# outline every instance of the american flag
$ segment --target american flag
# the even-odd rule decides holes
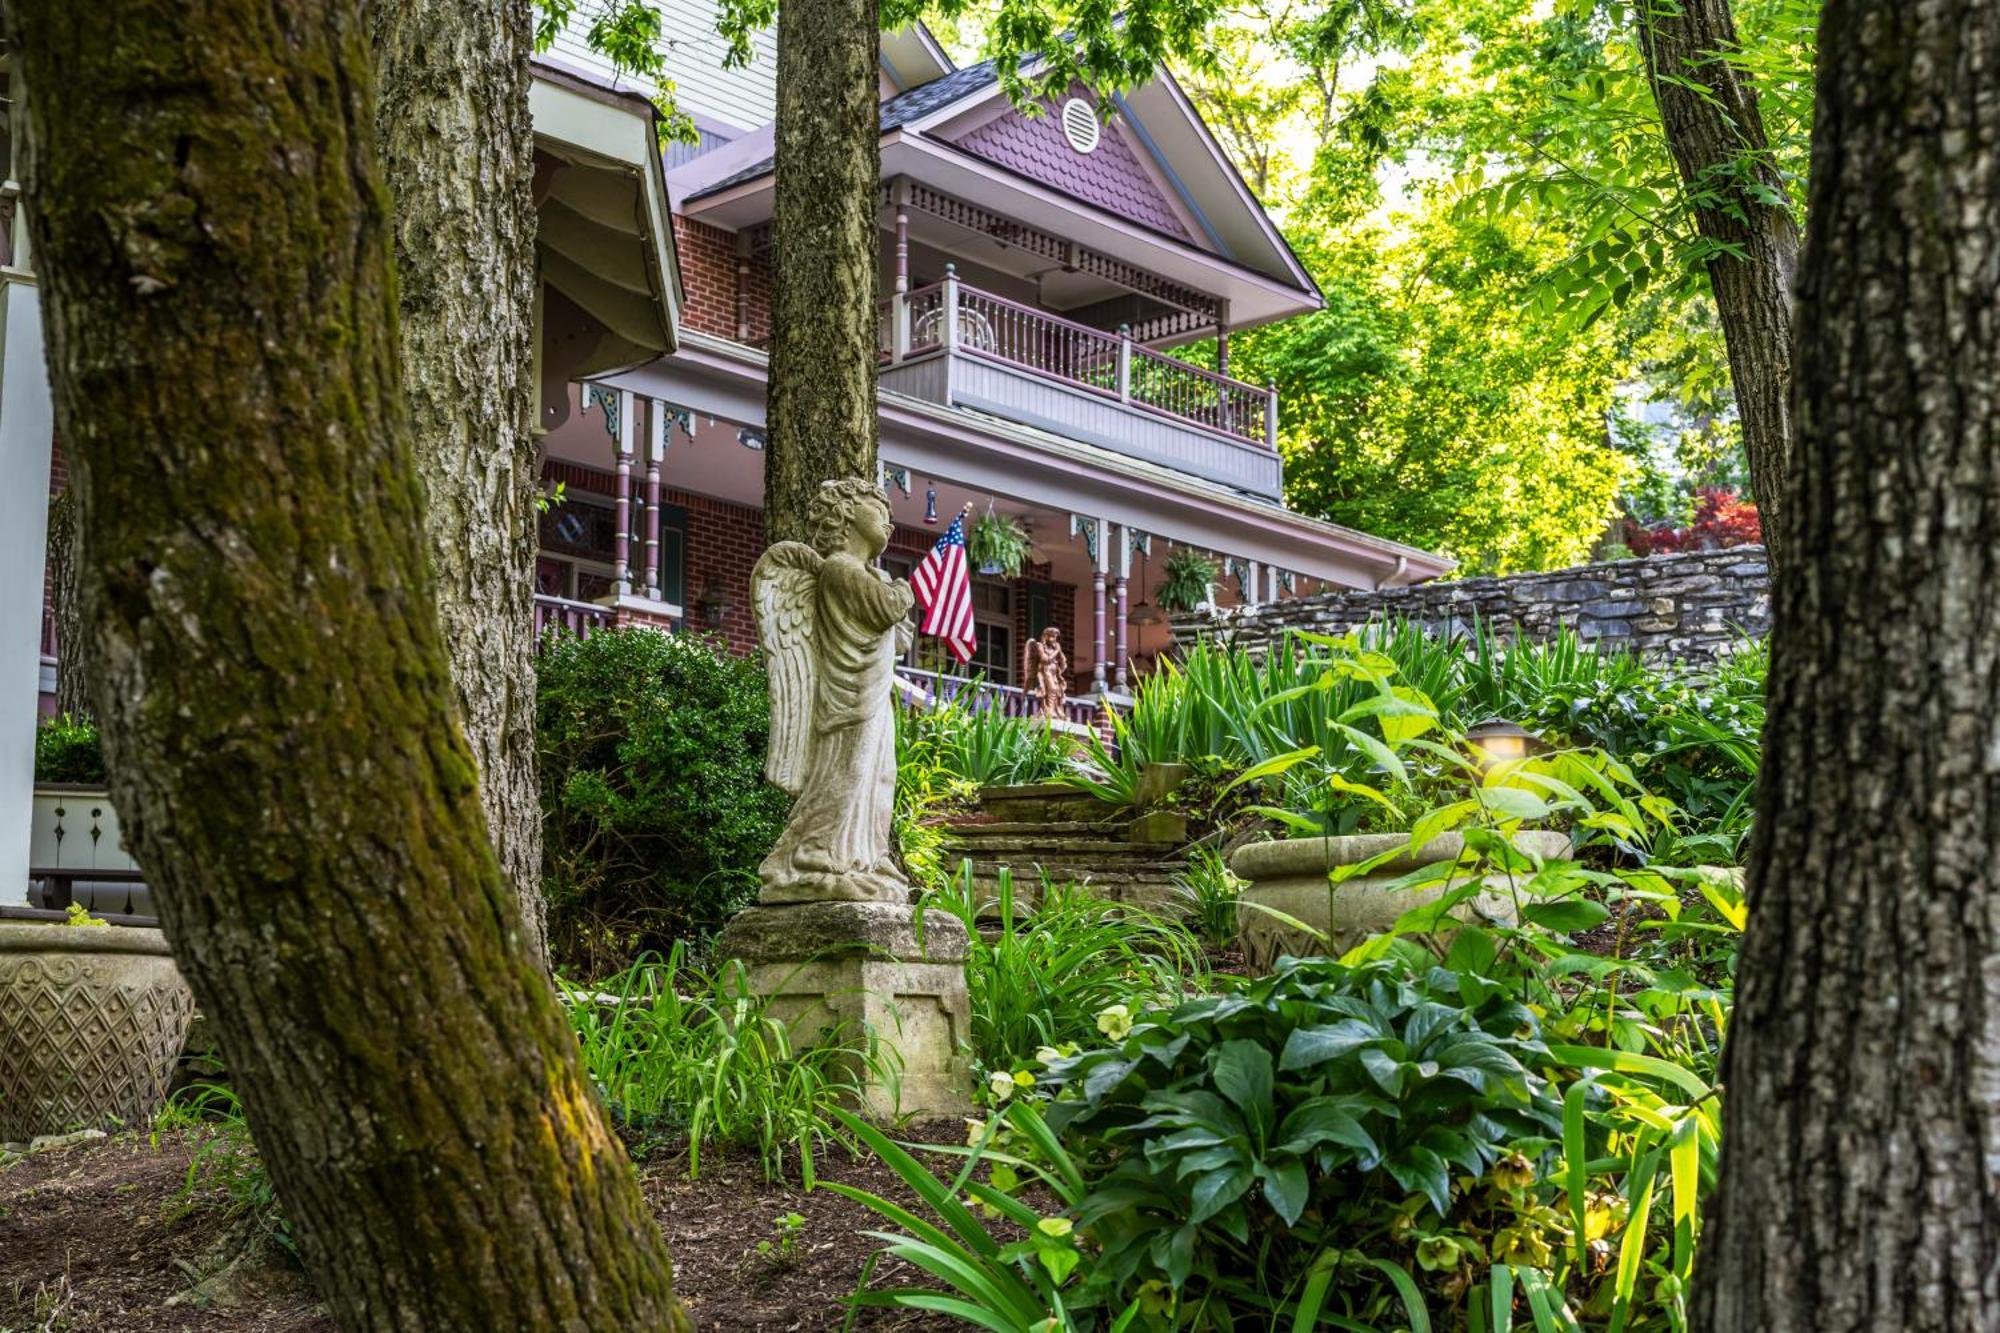
[[[911,583],[923,614],[921,632],[939,637],[961,663],[970,660],[974,650],[974,620],[964,527],[965,515],[961,512],[911,574]]]

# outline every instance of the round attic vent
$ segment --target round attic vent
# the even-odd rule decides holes
[[[1101,127],[1094,109],[1082,99],[1071,98],[1062,105],[1060,116],[1064,134],[1071,147],[1080,154],[1089,154],[1099,145]]]

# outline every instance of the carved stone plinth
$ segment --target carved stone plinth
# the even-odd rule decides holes
[[[861,1111],[872,1118],[955,1116],[970,1110],[970,1072],[964,1049],[969,1037],[970,1009],[964,969],[969,940],[959,920],[933,911],[921,916],[908,905],[877,902],[819,902],[747,908],[730,921],[716,941],[717,957],[742,965],[752,991],[772,998],[772,1012],[786,1022],[797,1045],[806,1046],[828,1039],[859,1046],[870,1038],[900,1059],[899,1077],[866,1069]]]

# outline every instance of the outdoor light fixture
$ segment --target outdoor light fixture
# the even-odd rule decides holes
[[[1482,767],[1524,759],[1539,745],[1539,738],[1512,722],[1496,717],[1479,722],[1465,733],[1466,743],[1479,755]]]
[[[730,606],[729,600],[718,574],[709,574],[697,607],[705,624],[710,627],[721,627]]]
[[[925,504],[925,510],[923,521],[927,526],[934,526],[938,523],[937,502],[937,493],[934,486],[929,486],[926,491]]]

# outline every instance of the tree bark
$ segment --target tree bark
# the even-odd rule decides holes
[[[808,539],[807,505],[826,479],[877,476],[878,423],[876,397],[879,146],[878,0],[802,0],[779,6],[775,155],[776,191],[772,277],[773,327],[769,384],[764,516],[767,541]]]
[[[1989,1330],[2000,1324],[2000,821],[2000,566],[2000,251],[2000,92],[1990,60],[2000,45],[2000,9],[1982,0],[1829,0],[1822,17],[1808,228],[1799,293],[1798,451],[1785,507],[1788,558],[1778,572],[1765,746],[1736,1009],[1724,1059],[1725,1109],[1720,1189],[1700,1258],[1692,1328],[1711,1333]]]
[[[390,209],[376,168],[372,64],[360,0],[124,0],[112,13],[62,0],[12,0],[6,20],[29,100],[27,187],[59,430],[74,459],[85,542],[82,576],[111,788],[181,966],[211,1021],[318,1290],[344,1330],[685,1330],[665,1246],[581,1068],[574,1037],[522,935],[519,906],[484,832],[473,756],[461,732],[427,564],[407,402],[399,370]]]
[[[534,762],[533,568],[536,545],[536,448],[531,434],[535,217],[531,195],[533,143],[528,101],[531,24],[526,0],[378,0],[366,7],[379,81],[376,128],[394,213],[404,384],[409,397],[440,620],[467,740],[478,765],[482,803],[502,868],[522,898],[524,925],[538,952],[543,948],[540,809]]]
[[[76,498],[71,487],[51,498],[47,541],[50,569],[50,603],[53,614],[56,644],[56,706],[58,715],[80,718],[94,717],[86,659],[87,645],[82,625],[78,577],[81,550]]]
[[[1753,488],[1773,568],[1781,563],[1784,525],[1780,514],[1793,437],[1791,414],[1793,364],[1792,289],[1798,260],[1799,234],[1785,197],[1786,186],[1771,163],[1755,87],[1748,75],[1728,61],[1739,48],[1730,0],[1642,0],[1635,8],[1640,39],[1667,144],[1689,195],[1696,226],[1710,250],[1706,264],[1724,336]]]

